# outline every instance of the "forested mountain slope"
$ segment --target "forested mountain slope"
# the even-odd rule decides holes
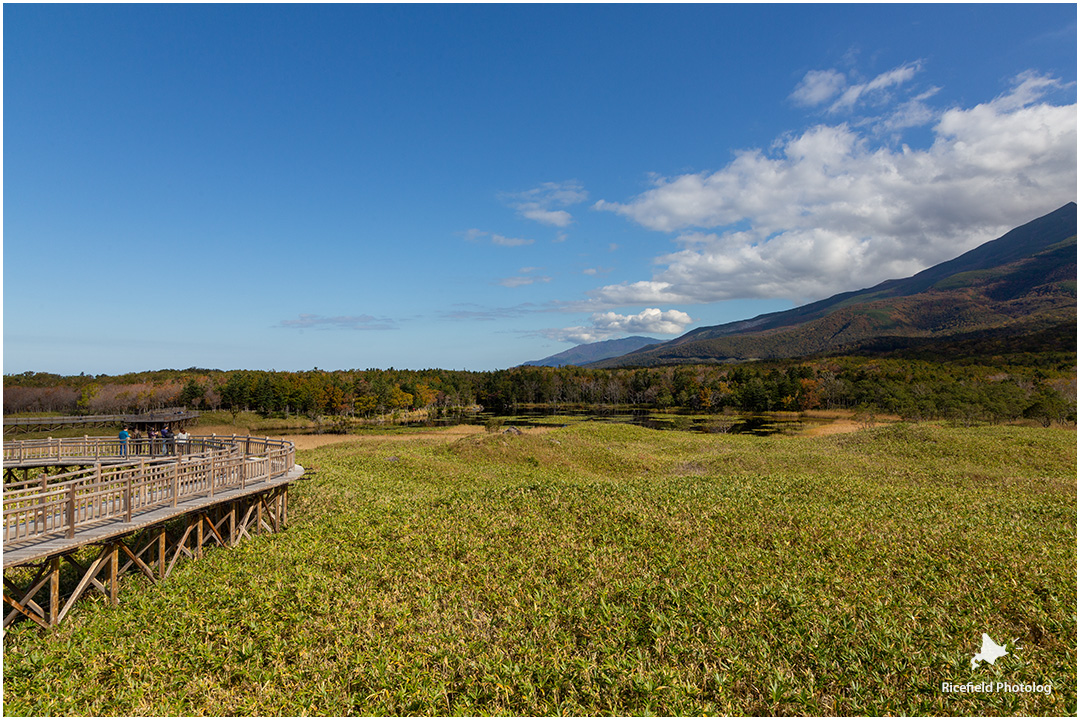
[[[968,341],[983,334],[1000,337],[1014,337],[1039,334],[1065,337],[1060,328],[1076,323],[1076,203],[1070,203],[1055,212],[1035,220],[958,257],[904,279],[886,281],[871,288],[838,295],[797,308],[724,325],[700,328],[662,345],[595,363],[593,367],[645,366],[659,364],[738,361],[760,358],[784,358],[890,348],[963,334]]]

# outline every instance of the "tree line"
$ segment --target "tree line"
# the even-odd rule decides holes
[[[800,361],[614,369],[524,366],[495,371],[407,370],[272,371],[166,370],[118,376],[61,376],[39,372],[4,376],[4,413],[57,412],[76,414],[139,412],[179,405],[202,410],[254,411],[268,415],[341,416],[370,416],[415,409],[448,411],[478,406],[497,412],[510,412],[523,405],[567,406],[630,405],[660,409],[679,408],[711,414],[731,410],[748,413],[862,408],[914,420],[943,418],[970,421],[1003,422],[1029,417],[1045,423],[1076,421],[1076,374],[1075,357],[1023,365],[934,362],[908,358],[839,357]]]

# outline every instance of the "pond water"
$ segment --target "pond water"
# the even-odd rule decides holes
[[[573,421],[626,423],[661,430],[686,430],[707,433],[724,433],[766,435],[797,432],[811,425],[831,422],[827,419],[800,417],[797,413],[737,414],[711,414],[676,412],[663,412],[640,408],[566,408],[531,407],[519,409],[513,413],[473,412],[455,414],[417,422],[403,423],[406,427],[442,427],[461,424],[528,427],[543,426],[561,426]]]

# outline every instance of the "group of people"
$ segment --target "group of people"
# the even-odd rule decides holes
[[[188,433],[182,429],[175,435],[167,424],[159,431],[153,428],[149,429],[147,435],[150,456],[154,456],[160,453],[168,455],[175,454],[178,448],[181,454],[185,451],[190,437]],[[129,449],[129,440],[134,441],[137,455],[142,442],[142,437],[138,431],[132,433],[127,426],[120,431],[118,437],[120,444],[120,457],[127,457]]]

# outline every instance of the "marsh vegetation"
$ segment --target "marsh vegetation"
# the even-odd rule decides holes
[[[662,432],[620,424],[583,423],[514,435],[501,433],[368,435],[301,453],[299,460],[310,471],[292,490],[289,528],[183,566],[157,588],[132,575],[116,609],[95,600],[81,604],[63,626],[44,634],[27,623],[5,637],[4,698],[7,715],[560,715],[836,714],[841,715],[1070,715],[1076,713],[1076,436],[1073,430],[1002,426],[973,428],[897,423],[841,435],[805,437]],[[942,693],[940,684],[991,681],[1053,685],[1052,693]],[[992,666],[970,667],[984,631],[1010,651]]]

